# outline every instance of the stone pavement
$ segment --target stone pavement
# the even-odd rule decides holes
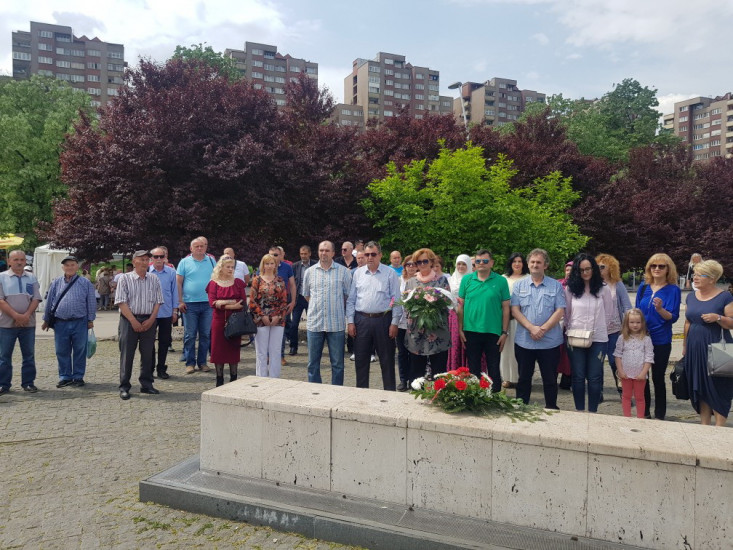
[[[0,521],[0,548],[137,548],[168,547],[328,549],[349,547],[278,532],[270,529],[193,514],[138,501],[138,482],[199,452],[200,393],[214,386],[214,373],[185,375],[183,364],[177,361],[181,346],[180,340],[174,342],[175,352],[168,357],[170,380],[155,380],[161,396],[141,395],[133,385],[132,399],[122,402],[117,394],[119,355],[115,340],[118,313],[102,312],[95,324],[99,341],[97,354],[89,362],[85,388],[55,388],[57,373],[51,333],[41,333],[36,344],[38,394],[25,394],[19,387],[20,353],[16,350],[13,388],[8,395],[0,397]],[[288,357],[289,365],[283,368],[282,377],[306,381],[306,345],[302,343],[298,357]],[[677,401],[668,390],[668,420],[698,421],[688,402]],[[606,368],[606,400],[598,410],[604,414],[621,414],[620,400],[613,388],[610,369]],[[254,375],[254,353],[252,347],[243,348],[240,376]],[[572,411],[572,393],[560,390],[559,408]],[[347,359],[345,385],[355,386],[354,364]],[[381,388],[378,362],[372,364],[371,387]],[[536,373],[532,399],[542,399],[541,383]],[[328,379],[324,353],[324,379]]]

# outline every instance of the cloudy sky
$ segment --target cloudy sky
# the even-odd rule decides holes
[[[669,112],[674,101],[698,95],[716,96],[733,90],[728,58],[733,49],[733,2],[727,0],[372,0],[361,2],[338,0],[206,0],[123,0],[100,2],[89,0],[34,0],[30,2],[2,2],[1,17],[0,74],[11,74],[11,31],[29,29],[29,20],[72,26],[75,35],[96,36],[105,41],[125,44],[126,60],[133,66],[141,55],[164,62],[177,46],[205,42],[219,52],[228,47],[242,49],[245,40],[277,45],[278,51],[319,63],[319,80],[340,102],[343,97],[343,82],[355,58],[373,58],[380,51],[405,55],[410,63],[440,70],[442,95],[454,95],[446,86],[458,80],[480,82],[496,76],[517,79],[519,87],[572,98],[601,96],[624,78],[631,77],[658,90],[661,111]]]

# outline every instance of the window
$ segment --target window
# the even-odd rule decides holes
[[[99,75],[87,75],[87,81],[92,82],[99,82],[100,80],[100,79]]]
[[[275,67],[273,64],[266,63],[265,65],[264,63],[264,69],[269,71],[273,71],[274,73]]]
[[[439,80],[439,76],[437,75],[432,75],[432,74],[428,76],[430,76],[430,80],[433,81],[437,81]]]
[[[681,116],[678,121],[680,122],[684,122],[688,121],[688,117],[686,116]]]
[[[274,76],[266,75],[264,75],[264,78],[265,82],[274,82],[275,80]]]
[[[722,123],[722,119],[719,118],[711,122],[712,125],[720,125]]]
[[[252,55],[256,55],[260,56],[264,54],[264,51],[260,49],[252,49]]]
[[[95,50],[87,50],[86,55],[92,57],[101,57],[101,51]]]
[[[357,111],[355,110],[353,114],[357,117],[363,117],[363,111]]]
[[[393,111],[387,110],[384,111],[384,116],[387,117],[392,117],[393,115]]]
[[[416,104],[416,109],[419,110],[424,110],[425,108],[424,104],[418,104],[417,106]]]
[[[291,66],[290,68],[290,72],[296,73],[300,73],[301,72],[301,68],[297,66]]]
[[[101,106],[101,102],[95,100],[91,100],[90,102],[91,106],[95,107],[99,107]]]
[[[422,94],[416,94],[415,97],[416,100],[424,100],[425,98],[426,97]]]
[[[713,109],[710,113],[712,115],[720,114],[721,113],[721,109],[719,108],[715,108],[717,109]]]
[[[375,65],[370,65],[369,68],[369,72],[380,73],[380,67]]]
[[[688,110],[688,106],[683,106],[679,107],[679,112],[687,112]]]
[[[391,69],[385,69],[384,74],[388,76],[392,76],[394,73],[395,72]]]
[[[379,84],[381,79],[377,76],[369,76],[369,82]]]
[[[255,67],[263,67],[264,65],[263,61],[257,60],[253,60],[252,62],[252,66]]]
[[[115,76],[111,76],[113,77],[108,77],[108,83],[113,84],[121,84],[123,83],[123,79],[121,77]]]
[[[84,63],[72,62],[71,64],[71,68],[76,69],[82,70],[85,68],[85,64]]]
[[[710,146],[717,146],[721,144],[721,140],[719,139],[715,139],[717,140],[713,140],[710,142]]]
[[[428,89],[432,91],[439,91],[439,86],[430,84],[428,87]]]
[[[380,88],[378,86],[374,86],[370,85],[368,88],[368,92],[370,93],[374,93],[378,94],[380,92]]]
[[[499,88],[502,89],[506,89],[507,86],[506,83],[499,83]]]
[[[343,109],[341,112],[342,116],[351,116],[352,113],[351,110],[347,109]]]
[[[30,53],[22,52],[15,52],[15,50],[12,54],[12,58],[18,60],[30,61],[31,59],[31,55]]]
[[[439,101],[439,96],[437,95],[428,95],[428,100],[431,101]]]
[[[53,64],[53,59],[49,57],[39,56],[38,60],[39,64]]]
[[[285,78],[283,77],[276,76],[274,80],[275,80],[276,83],[279,83],[284,84],[285,82]]]
[[[54,36],[52,32],[50,31],[40,30],[39,32],[39,36],[42,38],[53,38]]]
[[[394,81],[389,79],[385,81],[385,85],[389,86],[393,86],[394,85]]]
[[[415,90],[424,90],[425,87],[424,84],[415,84],[414,86]]]
[[[48,70],[39,70],[38,73],[40,76],[44,76],[53,77],[54,75],[54,73],[52,71]]]
[[[117,59],[123,59],[123,53],[119,51],[110,51],[106,54],[108,58]]]
[[[87,62],[87,68],[90,69],[100,70],[101,68],[101,64],[99,63]]]
[[[424,80],[424,75],[420,73],[417,73],[415,76],[416,79],[420,80]]]
[[[530,96],[528,96],[525,98],[525,102],[527,103],[531,103],[534,102],[534,98]]]
[[[85,76],[83,75],[69,75],[71,76],[70,80],[73,82],[84,82],[85,80]]]
[[[693,106],[693,110],[699,110],[703,108],[703,104],[700,103]]]
[[[286,67],[284,66],[278,65],[276,66],[275,67],[275,71],[285,73],[286,71]]]
[[[394,60],[390,58],[386,58],[384,61],[384,64],[387,65],[394,65]]]
[[[680,132],[686,132],[688,130],[688,126],[680,126],[679,129]]]
[[[394,96],[394,91],[390,89],[385,89],[384,91],[384,95],[387,96]]]
[[[443,101],[442,104],[443,107],[451,107],[451,102],[449,101]]]
[[[71,79],[71,75],[63,73],[57,73],[56,76],[57,79],[66,81],[70,81]]]
[[[264,57],[267,59],[274,59],[276,56],[276,52],[269,51],[265,51],[264,53]]]
[[[50,44],[43,43],[39,43],[38,45],[38,49],[42,51],[53,51],[53,46]]]
[[[371,116],[378,116],[379,114],[379,109],[368,109],[368,115]]]
[[[252,78],[263,78],[263,73],[255,71],[254,70],[251,74]]]
[[[306,68],[305,72],[310,75],[316,75],[317,73],[317,68],[313,67],[306,67]]]
[[[56,62],[56,66],[58,67],[69,68],[71,67],[71,63],[69,61],[57,60]]]
[[[118,96],[118,90],[115,88],[107,88],[107,95],[110,96]]]
[[[702,143],[697,145],[693,145],[693,150],[701,150],[703,147]]]
[[[485,111],[485,115],[488,116],[493,116],[495,113],[496,112],[492,109],[486,109]]]
[[[101,95],[101,89],[97,88],[90,88],[86,91],[91,95]]]
[[[350,126],[352,125],[352,121],[348,120],[342,120],[341,123],[342,126]]]
[[[121,64],[116,64],[108,63],[107,65],[107,69],[108,71],[112,71],[123,72],[125,67]]]
[[[393,104],[394,103],[390,100],[384,100],[383,103],[384,106],[392,106]]]
[[[262,84],[257,83],[253,85],[254,88],[258,90],[262,89]]]

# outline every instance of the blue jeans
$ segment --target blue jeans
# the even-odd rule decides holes
[[[0,387],[7,389],[11,388],[12,372],[12,357],[15,346],[16,339],[19,341],[22,355],[21,378],[21,385],[25,386],[34,384],[36,373],[36,368],[34,355],[35,341],[35,327],[13,327],[9,328],[0,328]]]
[[[88,338],[88,323],[86,318],[65,321],[58,318],[53,328],[58,367],[60,380],[82,380],[85,374],[87,356],[86,355]]]
[[[585,410],[585,403],[586,381],[587,379],[588,401],[588,412],[597,412],[602,389],[604,356],[607,348],[607,342],[593,342],[589,348],[567,347],[572,373],[572,388],[576,410],[581,411]]]
[[[184,349],[183,353],[186,359],[186,366],[197,366],[201,367],[207,364],[207,359],[210,343],[210,335],[213,311],[208,302],[192,302],[186,304],[187,311],[183,314],[184,320],[184,340],[183,345]],[[196,338],[198,334],[198,353],[196,353]]]
[[[329,355],[331,366],[332,375],[331,384],[343,386],[344,374],[344,355],[345,331],[331,332],[317,332],[307,331],[308,358],[308,381],[314,383],[321,383],[320,363],[323,350],[324,342],[328,342]]]

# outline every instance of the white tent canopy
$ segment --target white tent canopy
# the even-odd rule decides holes
[[[40,293],[43,298],[43,302],[39,305],[39,311],[45,311],[46,295],[52,281],[63,274],[61,261],[71,253],[67,250],[51,249],[49,245],[44,245],[36,248],[34,252],[34,262],[33,266],[34,274],[38,279],[40,287]]]

